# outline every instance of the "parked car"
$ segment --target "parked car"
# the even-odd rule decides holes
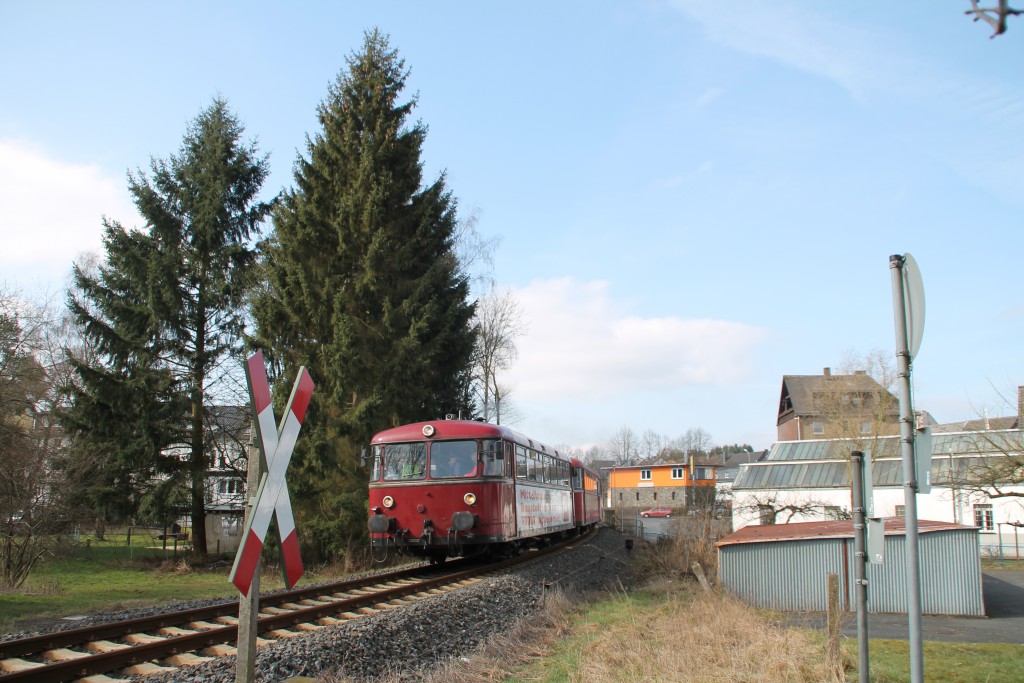
[[[658,517],[663,517],[667,518],[672,516],[672,509],[665,507],[656,507],[641,512],[640,514],[643,518]]]

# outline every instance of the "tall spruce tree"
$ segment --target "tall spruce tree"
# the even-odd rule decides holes
[[[107,456],[93,494],[123,496],[121,513],[137,511],[140,487],[155,483],[153,491],[168,491],[167,482],[181,480],[188,483],[195,555],[206,555],[205,487],[210,461],[206,442],[210,381],[231,370],[223,364],[241,345],[246,298],[252,289],[256,252],[251,243],[273,204],[256,200],[267,174],[267,158],[258,154],[255,145],[241,140],[245,129],[219,97],[190,124],[179,153],[166,160],[151,160],[150,173],[129,174],[129,188],[146,223],[144,232],[128,231],[117,222],[105,220],[105,262],[94,276],[76,267],[75,277],[79,295],[71,297],[70,307],[96,353],[93,360],[77,362],[79,380],[65,421],[88,444],[90,452]],[[187,454],[184,460],[165,457],[170,445]]]
[[[409,72],[385,36],[376,30],[367,33],[361,51],[352,54],[317,112],[321,129],[307,144],[308,158],[297,158],[294,189],[286,193],[274,214],[274,232],[265,245],[266,288],[253,307],[258,331],[255,342],[267,350],[282,378],[278,389],[285,390],[301,364],[308,367],[317,385],[293,462],[291,478],[303,493],[295,498],[300,516],[320,555],[337,554],[365,535],[366,479],[358,460],[359,449],[376,431],[405,422],[469,410],[468,378],[474,342],[468,284],[453,249],[457,204],[445,186],[444,175],[424,186],[420,156],[427,128],[419,122],[407,125],[416,100],[399,102]]]

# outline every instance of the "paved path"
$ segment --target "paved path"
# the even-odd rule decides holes
[[[1024,644],[1024,570],[992,570],[983,571],[983,598],[987,617],[956,617],[923,615],[922,620],[922,638],[926,641]],[[868,618],[868,638],[908,640],[908,619],[906,615],[881,614],[870,614]],[[792,613],[785,617],[786,623],[814,628],[824,628],[824,613]],[[842,624],[842,634],[853,638],[857,637],[856,615],[851,613],[844,616]]]

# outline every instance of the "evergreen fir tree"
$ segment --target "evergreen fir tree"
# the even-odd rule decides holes
[[[348,542],[365,536],[366,481],[358,460],[359,449],[378,430],[402,423],[469,409],[467,384],[474,341],[468,286],[453,249],[457,204],[446,187],[444,175],[424,186],[420,156],[427,129],[421,123],[407,124],[416,100],[399,102],[409,72],[385,36],[376,30],[366,34],[361,51],[352,55],[318,111],[321,130],[307,144],[308,158],[297,158],[294,187],[274,212],[274,233],[265,246],[266,289],[254,307],[258,330],[256,341],[289,376],[277,384],[284,394],[300,365],[307,365],[317,385],[289,477],[305,492],[298,498],[322,553],[336,553]],[[329,509],[334,519],[321,517]]]
[[[190,124],[178,156],[151,161],[149,178],[143,172],[129,175],[129,188],[147,227],[144,232],[130,232],[115,222],[106,222],[106,261],[95,278],[76,269],[76,284],[82,294],[70,303],[86,337],[98,352],[95,363],[78,362],[79,384],[67,421],[96,452],[108,452],[106,486],[118,482],[124,493],[137,493],[140,482],[179,477],[188,483],[195,554],[206,554],[205,511],[205,480],[210,464],[206,446],[209,382],[232,369],[222,366],[240,346],[245,302],[251,287],[256,253],[251,243],[272,204],[256,200],[267,174],[267,158],[258,156],[254,145],[242,143],[243,128],[222,99],[217,99]],[[160,455],[172,444],[188,453],[184,463]]]

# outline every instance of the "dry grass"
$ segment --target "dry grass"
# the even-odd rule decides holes
[[[644,575],[655,576],[668,576],[692,573],[692,566],[699,563],[707,576],[717,576],[717,552],[714,546],[716,536],[711,533],[717,520],[698,518],[696,519],[681,519],[674,522],[682,527],[679,534],[670,538],[648,544],[641,542],[642,547],[638,548],[639,572]]]
[[[828,673],[820,647],[806,635],[780,629],[737,600],[718,592],[705,593],[690,582],[680,587],[677,582],[662,581],[650,584],[644,590],[654,601],[635,610],[634,599],[627,593],[615,597],[622,605],[622,617],[613,623],[581,622],[575,630],[581,635],[590,635],[578,658],[579,668],[567,679],[580,682],[603,681],[680,681],[693,682],[732,681],[787,682],[828,680]]]
[[[795,683],[829,681],[821,644],[808,633],[781,629],[739,601],[719,592],[704,593],[692,580],[658,579],[636,592],[620,591],[598,603],[582,607],[561,593],[552,593],[544,614],[489,642],[470,658],[445,662],[419,679],[426,683],[474,683],[544,681],[568,681],[572,683],[663,682],[698,683],[722,682]],[[394,683],[410,679],[397,672],[379,683]],[[329,683],[342,683],[348,679],[328,679]]]

